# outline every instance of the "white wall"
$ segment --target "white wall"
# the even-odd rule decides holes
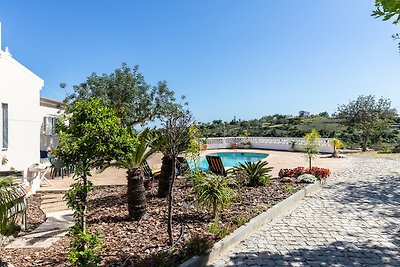
[[[305,143],[305,140],[302,138],[278,137],[248,137],[248,141],[250,141],[252,148],[263,149],[277,150],[290,151],[301,151],[302,147]],[[210,138],[206,139],[208,145],[208,149],[218,149],[231,148],[231,143],[239,144],[247,140],[245,137],[219,137],[217,138]],[[332,138],[320,138],[319,149],[321,153],[333,153],[333,147],[331,144]],[[292,147],[292,142],[295,142],[294,150]]]
[[[44,83],[44,81],[20,64],[7,53],[0,50],[0,103],[8,103],[9,122],[8,135],[9,145],[7,150],[0,150],[0,159],[5,155],[8,160],[8,165],[0,167],[4,170],[13,167],[18,170],[27,171],[27,167],[34,163],[40,163],[40,127],[42,123],[40,113],[40,91]],[[2,124],[0,126],[0,145],[2,148]],[[0,124],[1,124],[1,113],[0,115]]]

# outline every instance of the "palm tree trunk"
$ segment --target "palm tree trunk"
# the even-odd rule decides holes
[[[144,186],[144,176],[143,172],[141,168],[135,168],[127,170],[127,177],[128,187],[127,191],[128,201],[128,205],[129,217],[134,220],[140,220],[145,216],[147,203],[146,196],[146,192]]]
[[[174,170],[174,166],[173,157],[170,155],[164,155],[162,159],[161,173],[160,174],[159,179],[158,196],[161,197],[167,197],[172,179],[173,174]]]

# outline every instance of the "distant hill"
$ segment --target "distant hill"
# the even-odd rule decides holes
[[[327,114],[322,115],[296,116],[275,114],[252,120],[233,120],[229,122],[225,122],[221,120],[217,120],[207,123],[200,123],[199,126],[201,133],[205,137],[241,136],[244,130],[248,131],[249,136],[280,137],[302,137],[313,129],[317,129],[321,136],[325,138],[337,138],[343,141],[349,149],[359,147],[360,140],[360,134],[352,127],[344,126],[336,117],[331,117]],[[400,122],[400,117],[389,131],[384,132],[379,136],[372,137],[372,142],[378,144],[372,147],[379,149],[383,147],[394,147],[400,143],[400,130],[397,126]]]

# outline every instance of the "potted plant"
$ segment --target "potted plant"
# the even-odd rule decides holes
[[[201,149],[203,150],[207,150],[208,148],[208,138],[206,137],[207,138],[200,139],[201,145]]]

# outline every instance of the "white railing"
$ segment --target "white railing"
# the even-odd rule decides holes
[[[302,151],[303,147],[306,143],[304,138],[277,137],[218,137],[216,138],[212,138],[202,139],[203,142],[207,143],[209,149],[215,149],[238,148],[248,148],[244,144],[249,140],[251,148],[260,149],[283,150],[284,151]],[[319,144],[319,149],[321,153],[333,153],[333,147],[331,144],[332,138],[321,138]]]

